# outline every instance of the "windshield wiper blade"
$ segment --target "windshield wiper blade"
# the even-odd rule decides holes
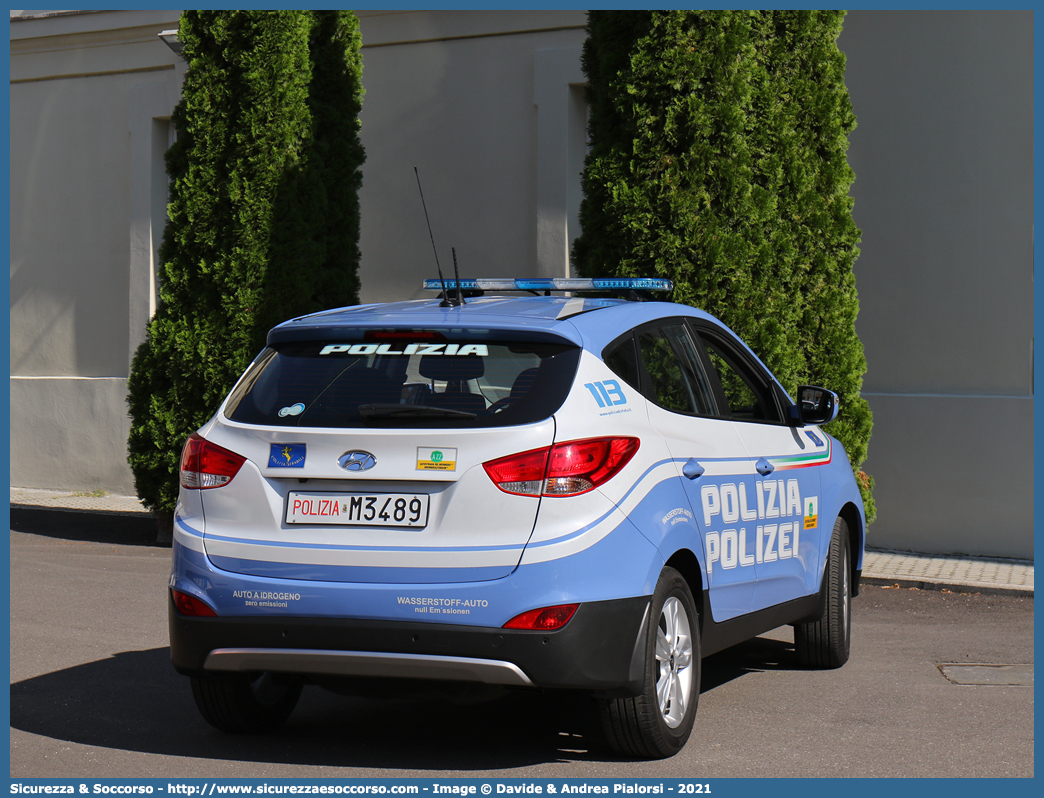
[[[475,419],[478,414],[470,412],[426,405],[413,405],[372,403],[359,405],[358,409],[359,415],[365,418],[435,418],[442,417],[446,418]]]

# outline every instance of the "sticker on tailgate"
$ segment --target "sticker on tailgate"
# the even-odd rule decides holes
[[[417,447],[417,463],[416,470],[455,471],[457,452],[457,448],[441,448]]]
[[[304,468],[306,456],[306,444],[302,443],[297,444],[274,443],[270,445],[270,453],[268,467],[273,468]]]

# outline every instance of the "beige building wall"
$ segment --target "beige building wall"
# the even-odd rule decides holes
[[[27,12],[11,21],[11,202],[10,249],[11,481],[21,486],[133,492],[133,480],[125,459],[129,422],[124,401],[130,357],[144,335],[145,324],[154,306],[153,262],[165,215],[166,183],[161,157],[169,142],[169,117],[179,93],[183,68],[172,52],[157,39],[157,32],[177,25],[178,12]]]

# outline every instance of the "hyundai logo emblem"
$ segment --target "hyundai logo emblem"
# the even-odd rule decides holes
[[[371,469],[376,465],[376,459],[374,455],[368,452],[359,450],[347,452],[338,459],[338,465],[343,469],[351,472],[364,471]]]

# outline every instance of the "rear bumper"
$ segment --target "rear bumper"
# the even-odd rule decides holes
[[[314,676],[383,677],[444,680],[552,688],[564,688],[633,696],[642,691],[644,632],[649,596],[583,603],[565,628],[551,633],[458,625],[289,616],[194,618],[179,614],[168,596],[168,613],[172,663],[180,673],[192,675],[212,671],[268,670]]]

